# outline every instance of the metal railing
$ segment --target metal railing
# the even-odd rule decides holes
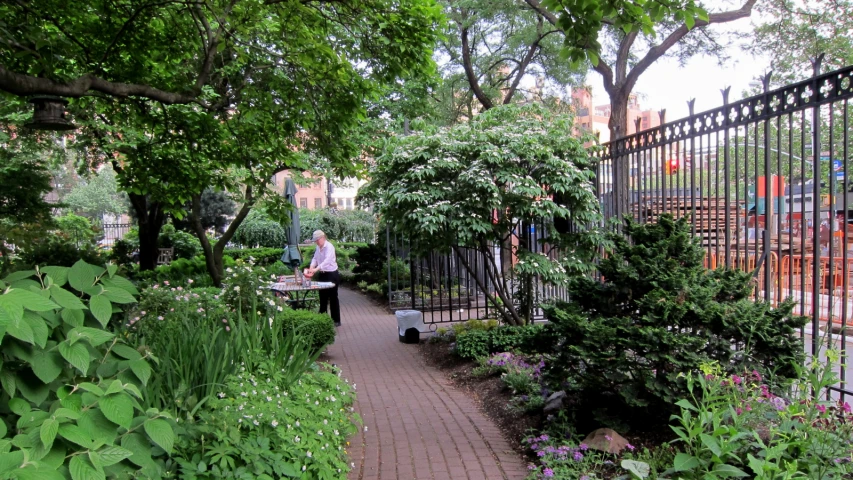
[[[690,116],[666,124],[664,111],[660,111],[661,125],[603,145],[597,186],[606,217],[629,215],[639,222],[653,222],[664,212],[679,217],[691,215],[693,232],[706,250],[706,264],[709,268],[734,267],[756,272],[755,296],[775,304],[791,296],[798,302],[794,313],[811,318],[802,334],[810,355],[824,359],[827,347],[840,350],[842,360],[837,367],[841,384],[834,389],[840,396],[853,394],[848,385],[852,373],[846,367],[849,337],[847,333],[853,312],[853,183],[846,174],[851,160],[851,127],[853,88],[853,66],[820,74],[820,58],[813,60],[814,74],[810,79],[770,91],[770,73],[762,78],[763,93],[735,102],[729,102],[729,89],[723,90],[723,106],[700,113],[693,113],[693,101],[689,101]]]

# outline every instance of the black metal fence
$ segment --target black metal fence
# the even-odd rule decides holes
[[[691,100],[689,117],[664,124],[664,112],[660,112],[662,125],[606,144],[600,165],[598,187],[607,217],[629,215],[641,222],[651,222],[664,212],[677,217],[692,215],[693,231],[706,249],[706,264],[709,268],[728,267],[739,268],[756,273],[756,297],[775,303],[792,296],[797,302],[796,313],[812,319],[802,333],[810,355],[823,359],[828,348],[840,350],[842,360],[835,366],[841,381],[835,393],[853,395],[848,388],[851,372],[846,366],[850,337],[846,332],[853,313],[853,181],[846,174],[850,165],[853,110],[848,102],[853,96],[853,66],[820,75],[820,59],[813,61],[814,75],[810,79],[774,90],[769,90],[770,74],[763,78],[764,93],[735,102],[729,102],[727,89],[723,91],[723,106],[694,115]]]
[[[455,247],[448,253],[431,253],[427,255],[415,255],[407,239],[387,230],[386,237],[388,260],[388,294],[390,307],[395,310],[406,309],[421,310],[424,314],[424,322],[434,328],[437,324],[474,319],[500,318],[495,306],[488,301],[487,295],[495,297],[499,281],[504,292],[509,292],[516,307],[521,309],[520,298],[529,299],[532,319],[541,319],[544,315],[539,305],[546,299],[567,298],[567,289],[546,284],[534,276],[525,283],[514,273],[513,266],[518,259],[513,252],[521,243],[531,252],[551,256],[558,255],[557,251],[539,241],[542,232],[547,227],[543,224],[522,224],[504,245],[492,244],[484,249]],[[515,295],[522,289],[529,291],[530,295]]]

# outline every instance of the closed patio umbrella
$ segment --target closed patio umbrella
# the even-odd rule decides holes
[[[295,184],[292,179],[288,178],[285,183],[284,195],[286,199],[294,207],[290,214],[290,222],[285,231],[287,244],[281,259],[282,262],[293,267],[295,272],[302,263],[302,258],[298,246],[301,237],[299,215],[296,197],[297,189]]]

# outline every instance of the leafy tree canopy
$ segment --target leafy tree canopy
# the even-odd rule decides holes
[[[593,187],[595,161],[579,140],[566,134],[572,127],[571,117],[553,115],[537,104],[524,107],[506,105],[491,109],[474,118],[470,123],[447,128],[435,128],[409,136],[390,139],[371,174],[371,181],[361,189],[359,201],[373,202],[380,215],[391,227],[411,240],[414,248],[421,253],[463,247],[476,248],[485,253],[492,252],[492,245],[500,244],[532,224],[545,224],[540,244],[532,245],[521,239],[511,254],[520,259],[514,268],[519,275],[539,275],[545,282],[564,283],[573,275],[589,271],[591,259],[602,239],[598,226],[600,219],[598,201]],[[501,300],[492,300],[510,323],[524,323],[526,314],[515,311],[510,298],[512,290],[504,279],[493,278],[492,285],[502,283]],[[551,219],[571,220],[578,228],[572,234],[561,234],[550,224]],[[493,272],[499,271],[498,261],[492,254]]]
[[[128,211],[127,196],[119,191],[114,170],[108,164],[85,182],[78,183],[63,200],[73,211],[91,218],[100,222],[106,214],[120,215]]]

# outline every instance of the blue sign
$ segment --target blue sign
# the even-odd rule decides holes
[[[836,176],[837,180],[843,180],[845,176],[844,167],[843,162],[840,160],[833,160],[833,168],[836,173]]]

